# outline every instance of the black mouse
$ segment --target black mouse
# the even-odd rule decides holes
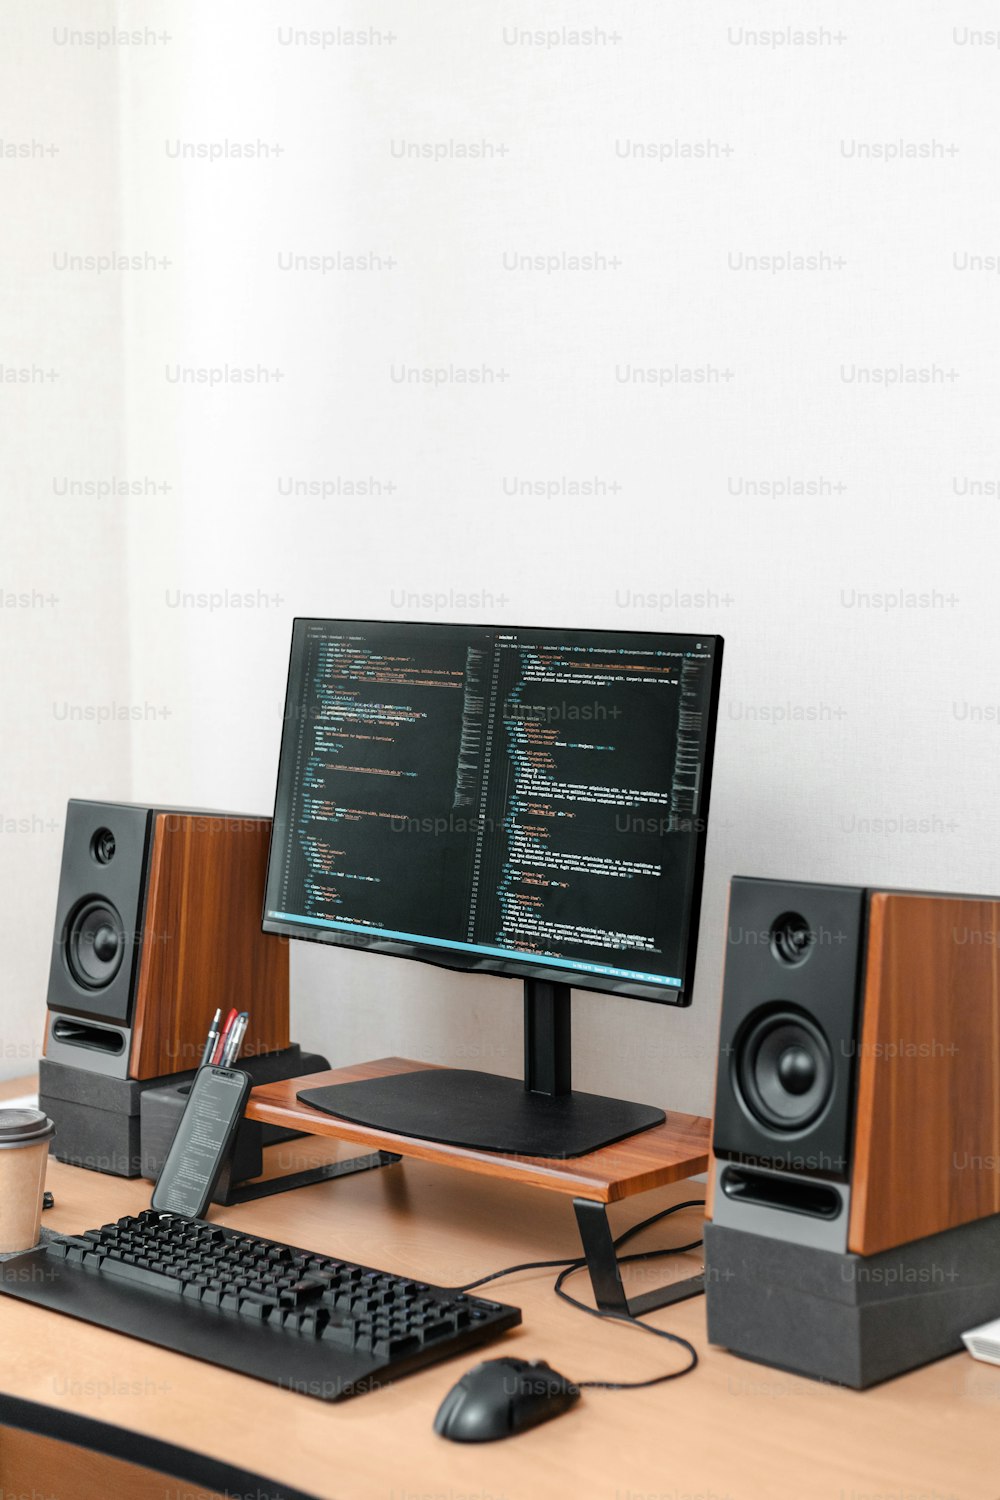
[[[481,1363],[466,1372],[441,1403],[434,1421],[434,1430],[443,1437],[460,1442],[492,1441],[526,1430],[565,1412],[580,1398],[579,1388],[544,1362],[507,1357]]]

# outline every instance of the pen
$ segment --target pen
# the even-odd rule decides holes
[[[219,1030],[221,1019],[221,1009],[217,1007],[212,1021],[210,1025],[199,1066],[204,1066],[211,1062],[219,1036]]]
[[[234,1007],[229,1012],[215,1045],[211,1060],[214,1065],[220,1065],[224,1053],[230,1030],[237,1018],[238,1013]]]
[[[249,1021],[249,1013],[245,1011],[239,1014],[229,1031],[220,1066],[229,1067],[236,1061]]]

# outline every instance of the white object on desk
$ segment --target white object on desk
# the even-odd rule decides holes
[[[973,1329],[963,1334],[962,1339],[967,1349],[974,1358],[1000,1366],[1000,1319],[996,1319]]]

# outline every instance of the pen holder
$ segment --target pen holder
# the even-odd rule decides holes
[[[129,1178],[144,1176],[155,1179],[167,1150],[155,1129],[145,1152],[142,1140],[142,1101],[147,1092],[167,1093],[193,1080],[193,1070],[144,1080],[118,1078],[44,1057],[39,1062],[39,1106],[57,1125],[50,1152],[57,1160],[96,1171]],[[239,1059],[239,1067],[250,1073],[256,1085],[328,1069],[329,1061],[292,1043],[288,1047]],[[269,1126],[263,1128],[262,1146],[291,1138],[294,1132],[280,1132]],[[171,1116],[169,1144],[179,1113]]]
[[[142,1175],[155,1182],[162,1167],[185,1109],[192,1086],[190,1082],[148,1090],[143,1096],[140,1109],[141,1125]],[[229,1158],[221,1173],[212,1202],[226,1203],[231,1185],[260,1175],[263,1170],[262,1126],[257,1122],[244,1118],[240,1123]]]
[[[140,1100],[141,1175],[153,1182],[157,1179],[185,1108],[194,1078],[188,1077],[183,1080],[146,1089]],[[302,1133],[264,1125],[256,1121],[244,1119],[239,1126],[230,1158],[219,1179],[213,1201],[220,1204],[228,1202],[230,1192],[235,1185],[259,1176],[263,1169],[263,1147],[293,1138]],[[255,1085],[329,1068],[328,1060],[316,1054],[305,1053],[295,1044],[281,1052],[239,1059],[235,1066],[250,1074]]]

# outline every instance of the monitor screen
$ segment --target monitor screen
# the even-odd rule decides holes
[[[689,1003],[694,963],[722,647],[719,636],[298,618],[294,623],[264,912],[265,930],[464,969],[559,982],[652,1000]]]

